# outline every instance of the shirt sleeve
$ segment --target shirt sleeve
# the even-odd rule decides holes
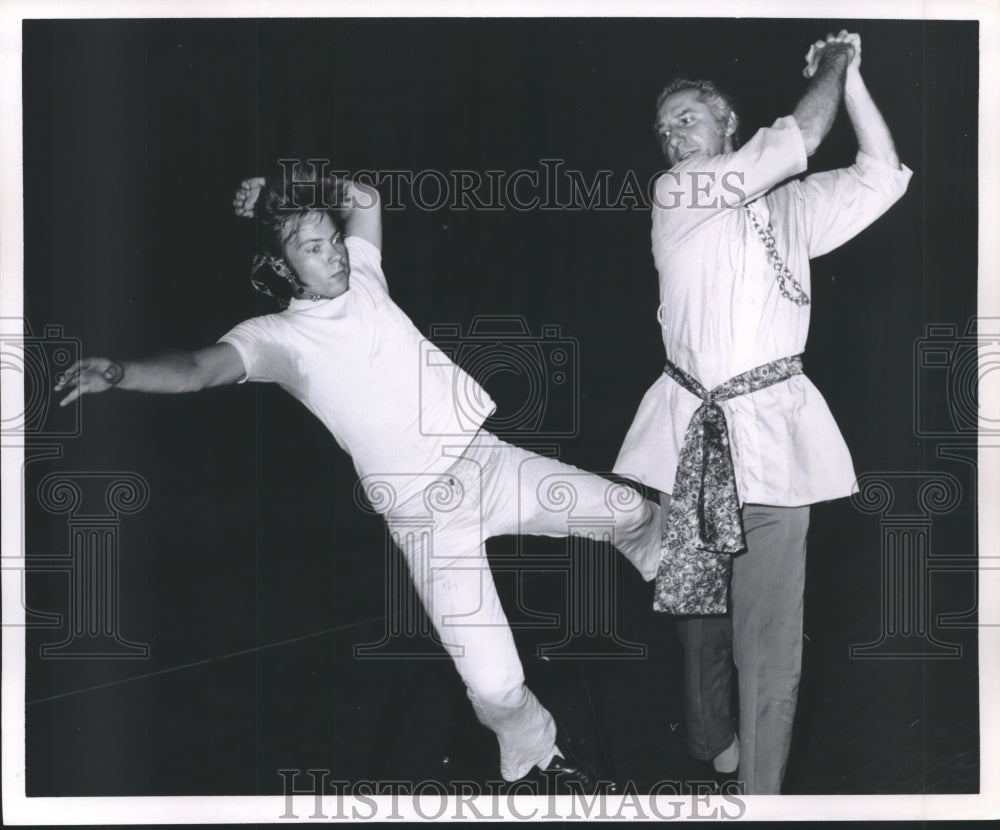
[[[388,293],[387,281],[381,266],[381,251],[365,239],[355,236],[349,236],[345,241],[348,251],[351,270],[352,274],[359,273],[371,278],[376,282]]]
[[[855,164],[847,168],[818,173],[808,176],[801,182],[809,257],[814,258],[835,249],[870,225],[904,194],[912,173],[904,164],[898,169],[872,156],[859,151]]]
[[[805,145],[799,128],[793,117],[787,116],[776,120],[771,127],[758,130],[751,139],[734,152],[711,157],[695,156],[679,163],[660,176],[655,183],[653,211],[654,227],[658,227],[673,241],[725,210],[738,207],[757,198],[790,177],[806,171],[807,163]]]
[[[239,355],[244,367],[244,376],[237,382],[242,383],[249,381],[265,382],[273,381],[266,370],[267,340],[267,332],[271,327],[268,316],[249,319],[239,324],[218,339],[220,343],[227,343],[234,347]]]

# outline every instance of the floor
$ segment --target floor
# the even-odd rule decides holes
[[[345,554],[330,578],[316,579],[306,553],[269,557],[206,560],[195,586],[180,569],[145,574],[149,599],[141,608],[128,596],[121,606],[122,620],[145,619],[150,655],[146,661],[36,660],[38,645],[54,641],[50,629],[29,631],[28,698],[28,792],[33,795],[169,795],[282,793],[282,770],[329,770],[330,781],[436,781],[457,792],[464,782],[500,787],[496,741],[475,719],[457,674],[429,636],[420,610],[401,601],[384,611],[383,596],[408,596],[386,588],[386,565],[361,567],[382,530],[375,516],[341,538]],[[959,571],[933,574],[930,616],[909,622],[929,629],[851,656],[851,649],[877,640],[886,600],[879,582],[878,524],[845,502],[816,508],[811,524],[803,675],[793,751],[784,788],[787,794],[970,793],[979,791],[979,754],[976,628],[940,627],[940,612],[959,613],[975,605],[973,575]],[[530,686],[574,741],[576,751],[608,778],[644,793],[660,781],[711,782],[711,766],[688,757],[682,713],[679,645],[668,617],[651,612],[651,588],[600,548],[585,551],[608,584],[604,602],[571,608],[566,604],[565,542],[530,538],[519,551],[512,536],[489,543],[498,586],[509,613]],[[52,574],[37,574],[28,581],[40,606],[59,604],[61,590]],[[319,535],[326,520],[320,512],[296,519],[301,534]],[[184,522],[162,531],[182,535]]]

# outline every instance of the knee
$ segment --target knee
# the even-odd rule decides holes
[[[640,508],[640,521],[644,527],[648,527],[650,531],[662,537],[663,529],[663,515],[659,504],[643,498]]]
[[[662,537],[661,511],[659,505],[649,501],[633,490],[622,486],[622,490],[628,493],[614,507],[614,515],[616,546],[625,553],[639,550],[644,552]]]
[[[616,512],[616,520],[631,524],[637,528],[645,529],[652,526],[659,530],[661,523],[661,509],[660,504],[646,499],[643,495],[629,487],[622,486],[625,493],[620,499]]]
[[[527,693],[523,675],[519,672],[501,672],[475,678],[465,678],[469,698],[475,703],[486,706],[492,709],[514,709],[520,707],[523,703]]]

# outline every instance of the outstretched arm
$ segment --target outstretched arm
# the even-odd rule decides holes
[[[845,82],[848,66],[855,56],[854,44],[843,39],[847,32],[843,32],[836,38],[829,34],[826,41],[817,41],[810,49],[804,74],[812,80],[793,112],[793,116],[802,134],[807,154],[811,156],[819,146],[831,128],[844,93]]]
[[[137,361],[116,361],[100,357],[85,358],[72,365],[55,386],[55,392],[70,390],[60,403],[63,407],[82,395],[103,392],[114,387],[137,391],[160,393],[184,393],[236,382],[245,374],[243,364],[235,347],[226,343],[217,343],[201,350],[170,352]]]

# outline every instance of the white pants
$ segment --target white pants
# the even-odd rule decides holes
[[[592,536],[596,527],[610,527],[609,541],[621,550],[647,581],[655,579],[660,553],[660,508],[627,487],[506,443],[487,432],[481,432],[448,471],[386,516],[394,541],[402,550],[423,606],[467,687],[468,694],[479,720],[498,735],[502,775],[508,782],[523,777],[536,765],[545,766],[555,751],[556,727],[551,715],[525,685],[523,670],[505,614],[499,600],[485,552],[485,540],[496,535]]]

